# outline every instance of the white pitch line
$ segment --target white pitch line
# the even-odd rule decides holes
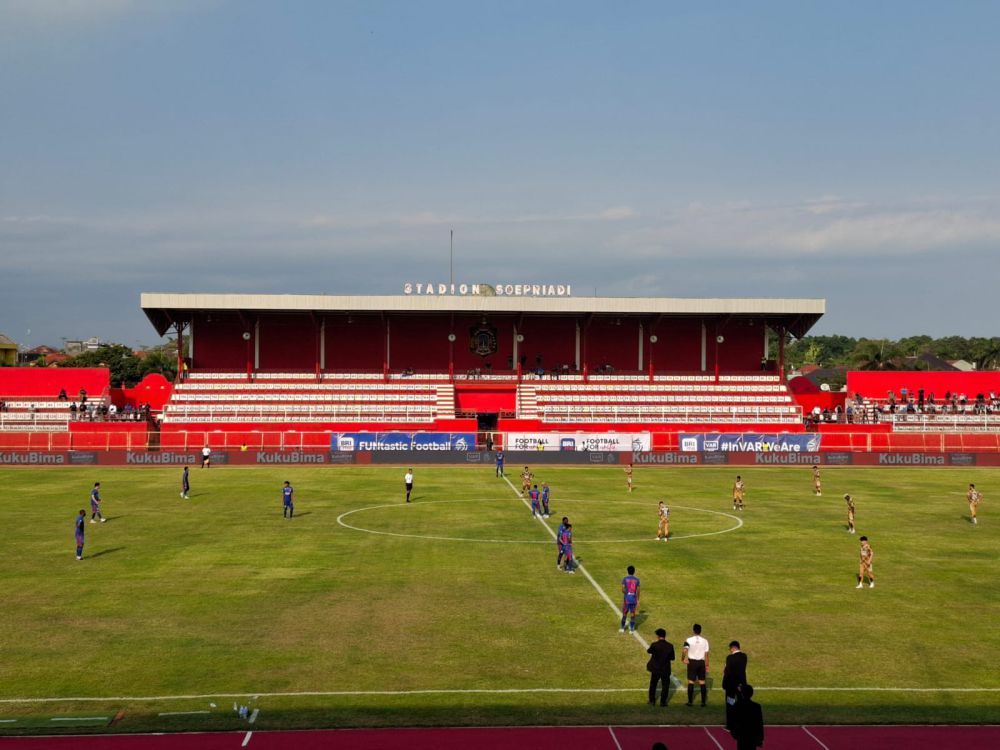
[[[248,731],[245,736],[242,742],[241,747],[246,747],[249,743],[252,736],[252,731]]]
[[[254,724],[259,714],[259,708],[255,708],[249,718],[249,722],[250,724]]]
[[[7,724],[11,723],[15,723],[18,721],[15,719],[2,719],[4,720],[0,720],[0,723]]]
[[[369,534],[408,539],[470,543],[497,544],[526,544],[530,545],[547,544],[550,542],[532,540],[494,539],[470,538],[400,533],[371,529],[354,525],[343,520],[354,514],[373,510],[409,508],[414,506],[402,506],[398,503],[389,503],[353,509],[340,514],[336,520],[339,525],[350,530]],[[736,522],[734,526],[717,531],[682,534],[671,534],[670,541],[676,541],[730,533],[737,530],[743,526],[743,520],[737,516],[724,512],[673,504],[671,507],[726,517]],[[657,542],[660,540],[645,537],[629,539],[582,539],[585,544],[612,544]],[[419,502],[420,506],[445,503],[482,503],[487,501],[480,499],[458,499],[454,500],[435,500]],[[560,498],[560,502],[579,503],[593,502],[588,500]],[[615,503],[649,506],[647,502],[629,501],[623,501]]]
[[[591,694],[646,693],[648,688],[578,688],[539,687],[531,688],[434,689],[366,691],[351,690],[333,691],[306,691],[260,692],[259,697],[391,697],[421,695],[501,695],[524,694]],[[140,702],[238,698],[250,694],[244,691],[196,694],[145,696],[111,696],[25,697],[0,699],[0,704],[56,703],[75,702]],[[949,687],[925,688],[856,686],[852,687],[796,686],[755,686],[755,691],[788,692],[862,692],[925,693],[1000,693],[1000,687],[978,688]]]
[[[582,573],[601,596],[616,615],[620,617],[621,611],[615,604],[604,590],[589,573],[581,563],[575,567]],[[526,507],[531,511],[531,506],[505,475],[503,479]],[[555,533],[542,517],[536,517],[543,527],[555,541],[558,541]],[[648,649],[649,645],[636,631],[629,631],[633,638],[641,644],[644,649]]]
[[[718,741],[711,733],[708,727],[703,727],[703,729],[708,737],[709,737],[718,749],[719,750],[724,750],[722,745]]]
[[[87,721],[108,720],[108,717],[104,716],[97,717],[61,717],[51,718],[50,721]]]
[[[815,735],[805,726],[801,726],[801,729],[820,745],[824,750],[830,750],[828,746],[826,745]]]
[[[622,747],[619,741],[614,732],[613,727],[608,726],[608,730],[615,745],[618,750],[622,750]]]

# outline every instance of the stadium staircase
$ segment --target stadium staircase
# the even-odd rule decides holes
[[[717,379],[714,375],[681,374],[677,375],[658,375],[651,381],[645,376],[592,375],[587,382],[558,380],[533,380],[522,383],[518,388],[517,405],[519,419],[536,419],[544,423],[619,423],[802,424],[802,410],[779,377],[771,374],[723,375]]]

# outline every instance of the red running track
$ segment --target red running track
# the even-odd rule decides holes
[[[631,726],[621,727],[456,728],[375,730],[371,729],[282,732],[268,731],[141,735],[106,735],[23,738],[0,738],[0,749],[11,750],[233,750],[244,747],[254,750],[412,750],[506,750],[510,748],[526,750],[649,750],[654,742],[663,742],[672,750],[731,750],[736,744],[721,727]],[[1000,726],[937,726],[778,726],[766,728],[766,750],[901,750],[1000,749]]]

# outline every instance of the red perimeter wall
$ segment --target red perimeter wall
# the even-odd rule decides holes
[[[0,395],[8,400],[14,397],[37,397],[56,398],[60,390],[65,388],[69,401],[76,400],[80,389],[84,387],[89,397],[98,397],[110,386],[110,371],[106,368],[62,368],[16,367],[14,368],[0,368]]]
[[[933,393],[940,403],[947,391],[960,394],[965,393],[970,400],[974,399],[977,393],[1000,392],[1000,372],[993,371],[987,372],[916,372],[904,371],[883,372],[851,371],[847,377],[847,389],[849,394],[860,393],[866,397],[884,400],[891,389],[899,399],[901,390],[904,386],[915,396],[920,388],[924,389],[926,395]]]

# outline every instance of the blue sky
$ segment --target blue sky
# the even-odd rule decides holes
[[[1000,44],[1000,4],[983,2],[655,2],[259,2],[252,0],[0,0],[0,330],[28,345],[92,336],[134,344],[157,340],[139,308],[140,291],[399,293],[404,280],[446,280],[449,230],[454,229],[457,280],[571,282],[576,293],[616,296],[695,296],[826,297],[829,312],[814,332],[894,337],[917,334],[998,335],[993,292],[1000,273]]]

